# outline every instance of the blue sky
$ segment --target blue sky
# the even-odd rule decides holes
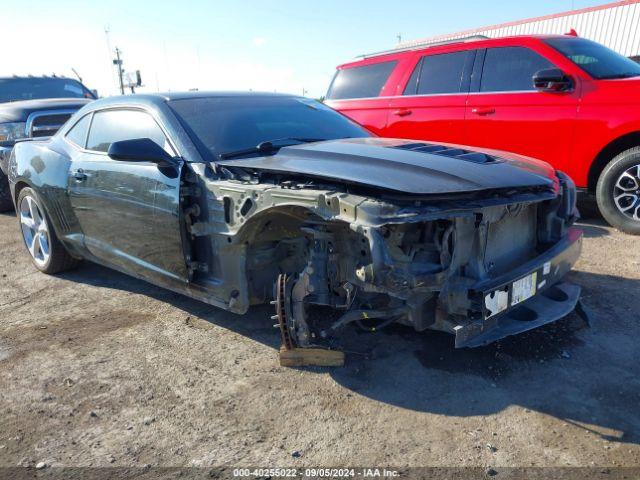
[[[146,91],[184,90],[189,88],[282,91],[318,97],[324,94],[336,65],[352,59],[355,55],[394,47],[399,33],[404,41],[455,31],[606,3],[592,0],[450,0],[446,2],[426,0],[390,1],[330,0],[310,2],[288,0],[258,1],[241,0],[151,1],[133,0],[77,1],[73,0],[31,1],[0,0],[3,37],[14,41],[3,49],[0,74],[59,74],[72,76],[71,67],[76,69],[90,88],[97,88],[102,95],[117,94],[116,76],[110,61],[115,45],[122,49],[125,69],[141,69]]]

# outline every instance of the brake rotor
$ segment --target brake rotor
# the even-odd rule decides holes
[[[286,274],[280,274],[277,279],[276,286],[276,295],[275,302],[276,316],[280,330],[283,347],[289,351],[296,347],[295,342],[291,333],[293,328],[289,306],[290,300],[291,285]]]

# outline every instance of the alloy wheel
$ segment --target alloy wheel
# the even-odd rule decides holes
[[[614,186],[613,198],[616,206],[621,213],[630,218],[636,221],[640,221],[640,165],[635,165],[624,171],[618,178]]]
[[[34,261],[38,266],[42,267],[46,265],[50,257],[50,241],[49,228],[45,217],[35,198],[27,194],[22,200],[19,207],[19,213],[22,233],[26,245]]]

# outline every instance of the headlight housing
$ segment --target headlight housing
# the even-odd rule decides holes
[[[11,122],[9,123],[0,123],[0,142],[11,142],[21,138],[26,138],[26,122]]]

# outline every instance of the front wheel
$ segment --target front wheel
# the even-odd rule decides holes
[[[599,209],[605,219],[613,226],[624,232],[640,236],[640,147],[634,147],[619,154],[610,161],[601,174],[596,187],[596,197]]]
[[[54,274],[74,268],[80,262],[70,255],[57,237],[37,195],[31,188],[26,187],[20,191],[17,202],[17,213],[24,242],[35,266],[43,273]]]

